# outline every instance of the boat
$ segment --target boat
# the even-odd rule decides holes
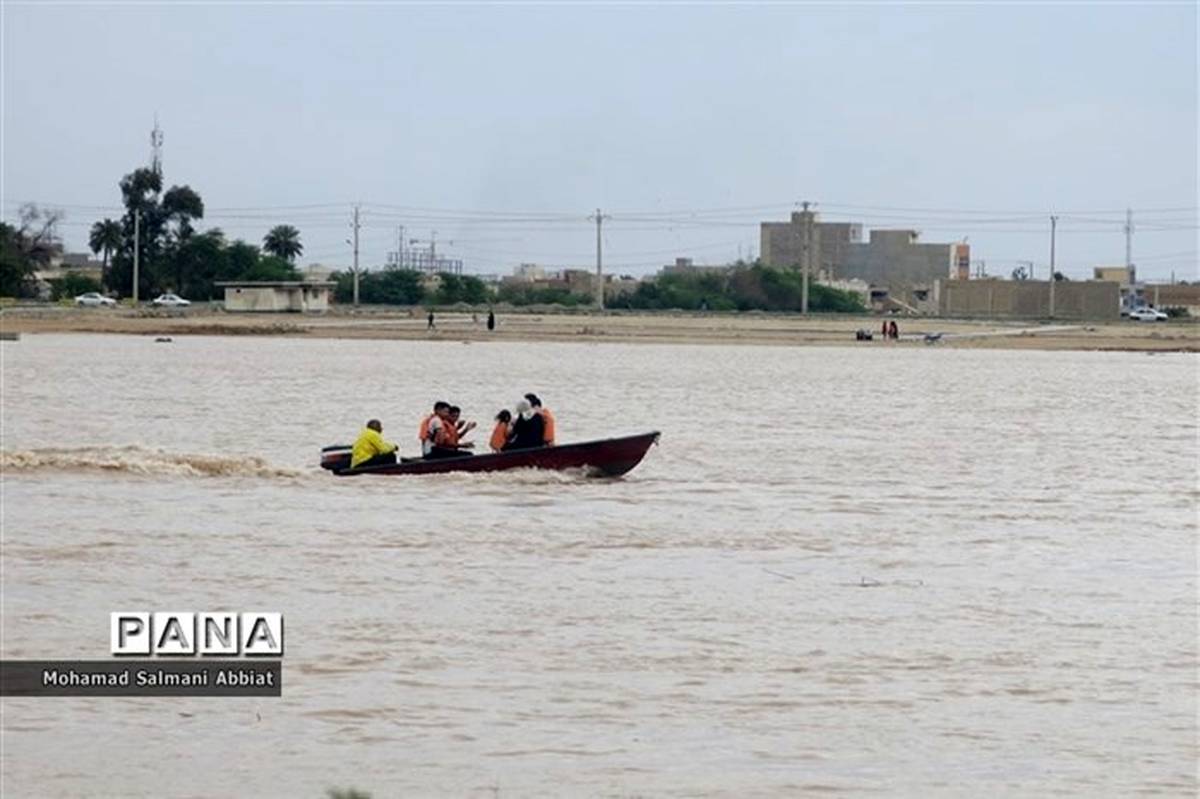
[[[611,477],[625,474],[639,464],[651,445],[658,441],[660,433],[656,431],[637,435],[476,455],[468,455],[427,460],[402,458],[395,464],[387,464],[350,469],[351,447],[347,445],[334,445],[322,449],[320,466],[338,476],[379,475],[420,475],[456,472],[487,472],[526,468],[553,470],[584,469],[590,475]]]

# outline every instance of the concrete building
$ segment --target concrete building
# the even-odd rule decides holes
[[[938,280],[934,290],[938,311],[942,316],[973,317],[1049,318],[1049,281],[1020,280],[977,279],[973,280]],[[1119,284],[1111,281],[1060,281],[1055,283],[1054,318],[1063,319],[1115,320],[1119,318]]]
[[[1136,267],[1130,266],[1100,266],[1093,269],[1094,280],[1114,282],[1119,283],[1119,308],[1122,313],[1127,313],[1131,310],[1147,305],[1149,301],[1146,297],[1145,286],[1137,281],[1136,274]]]
[[[328,309],[331,292],[337,284],[325,281],[236,281],[232,282],[219,282],[214,285],[225,289],[224,307],[226,311],[235,312],[322,312]]]
[[[964,244],[925,243],[918,240],[919,234],[913,230],[872,230],[866,243],[862,239],[862,225],[855,223],[827,223],[818,221],[814,211],[793,212],[789,222],[765,222],[761,224],[760,243],[762,262],[773,266],[801,268],[810,246],[812,251],[811,277],[833,280],[852,279],[862,280],[872,285],[896,289],[918,285],[932,286],[935,280],[964,276],[964,257],[969,271],[969,251]]]
[[[1200,317],[1200,284],[1185,284],[1171,283],[1169,284],[1148,284],[1145,288],[1145,295],[1149,302],[1154,308],[1165,311],[1175,309],[1186,312],[1189,316]]]

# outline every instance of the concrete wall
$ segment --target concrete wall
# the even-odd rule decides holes
[[[943,280],[937,287],[939,313],[943,316],[1041,318],[1049,318],[1049,285],[1047,281],[974,280]],[[1061,281],[1055,284],[1055,318],[1074,319],[1114,320],[1119,318],[1119,285],[1114,282],[1088,281]]]
[[[225,311],[238,312],[318,312],[327,310],[329,302],[329,290],[325,288],[297,287],[225,287]]]

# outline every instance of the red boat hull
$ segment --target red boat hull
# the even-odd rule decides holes
[[[626,473],[638,465],[651,445],[659,439],[658,431],[633,436],[497,453],[450,458],[405,461],[395,464],[356,469],[345,468],[340,465],[349,461],[334,460],[334,448],[326,448],[321,465],[340,476],[375,475],[419,475],[455,472],[486,472],[525,468],[556,470],[585,469],[590,473],[605,476],[618,476]]]

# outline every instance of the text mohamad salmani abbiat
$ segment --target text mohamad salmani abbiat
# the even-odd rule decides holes
[[[232,668],[210,669],[206,668],[195,672],[180,672],[163,669],[126,669],[116,672],[90,672],[73,669],[42,669],[42,684],[46,687],[160,687],[196,688],[209,687],[274,687],[278,685],[274,672]]]

